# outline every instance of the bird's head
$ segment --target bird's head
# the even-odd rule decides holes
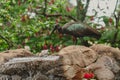
[[[59,24],[56,24],[53,29],[51,33],[52,35],[56,29],[57,30],[59,31],[61,28]]]

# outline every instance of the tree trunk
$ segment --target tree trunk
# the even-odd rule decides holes
[[[86,15],[89,4],[90,0],[87,0],[85,7],[84,6],[81,1],[82,0],[77,0],[77,7],[76,11],[77,15],[77,19],[82,22],[85,20]]]

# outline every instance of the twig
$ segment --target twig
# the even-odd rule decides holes
[[[85,7],[83,11],[84,11],[82,15],[83,15],[83,22],[85,19],[88,8],[90,1],[91,0],[87,0],[86,6]]]
[[[75,21],[76,21],[78,20],[69,15],[59,14],[43,14],[44,16],[49,17],[55,17],[64,16],[69,18]]]
[[[47,17],[55,17],[64,16],[69,18],[75,21],[76,21],[78,20],[69,15],[59,14],[48,14],[46,13],[47,7],[47,0],[44,0],[44,9],[42,15],[46,16]]]
[[[81,1],[80,0],[76,0],[77,2],[77,6],[76,11],[77,15],[77,19],[81,21],[81,15],[80,17],[81,12],[80,9]]]
[[[77,0],[77,19],[81,21],[82,23],[85,19],[86,15],[90,1],[91,0],[87,0],[87,2],[85,8],[80,10],[81,5],[83,8],[81,1],[82,0]]]
[[[46,15],[47,5],[47,0],[44,0],[44,6],[43,15]]]
[[[114,15],[116,23],[115,27],[117,28],[115,29],[118,29],[119,19],[119,13],[117,17],[117,13],[116,15],[115,12],[117,8],[118,2],[118,0],[116,2],[116,3],[113,15]]]
[[[113,15],[114,15],[116,23],[115,27],[117,31],[115,32],[114,37],[112,41],[112,43],[113,45],[116,41],[117,37],[119,31],[118,30],[119,21],[120,17],[119,16],[119,11],[118,14],[115,14],[116,8],[117,10],[118,0],[116,2],[116,3]]]
[[[115,14],[116,8],[117,10],[118,0],[116,2],[115,8],[113,13]]]

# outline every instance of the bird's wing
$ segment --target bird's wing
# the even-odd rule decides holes
[[[80,24],[71,24],[67,29],[67,30],[72,31],[76,31],[81,30],[81,31],[86,29],[87,28]]]
[[[88,33],[90,32],[98,35],[102,35],[95,29],[89,26],[88,25],[80,22],[79,22],[81,25],[83,25],[83,27],[86,27],[85,31],[87,31]],[[88,31],[90,31],[88,32]]]
[[[73,24],[78,24],[78,22],[71,21],[67,23],[62,27],[66,29]]]
[[[71,34],[75,34],[77,36],[82,36],[80,37],[88,35],[92,35],[97,34],[95,35],[100,35],[100,33],[95,29],[91,27],[80,23],[75,23],[77,24],[72,24],[66,29],[71,32],[73,33]]]
[[[96,29],[89,27],[86,29],[90,29],[88,30],[98,35],[100,35],[100,34]]]
[[[100,33],[95,29],[81,22],[68,22],[70,23],[66,23],[63,27],[63,29],[67,30],[67,31],[72,33],[73,34],[82,36],[86,35],[90,35],[95,34],[100,35]]]
[[[78,24],[72,24],[68,27],[67,28],[67,32],[68,30],[69,34],[71,34],[75,36],[81,36],[81,38],[84,34],[84,30],[85,32],[86,27],[82,26],[84,25]]]

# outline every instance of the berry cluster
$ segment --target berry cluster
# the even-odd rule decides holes
[[[54,53],[55,52],[59,52],[59,50],[63,47],[57,46],[59,45],[55,46],[51,44],[50,45],[44,44],[42,47],[43,50],[48,50],[46,49],[50,50],[50,52]]]
[[[84,73],[83,78],[87,79],[91,79],[94,78],[94,74],[92,73]]]

